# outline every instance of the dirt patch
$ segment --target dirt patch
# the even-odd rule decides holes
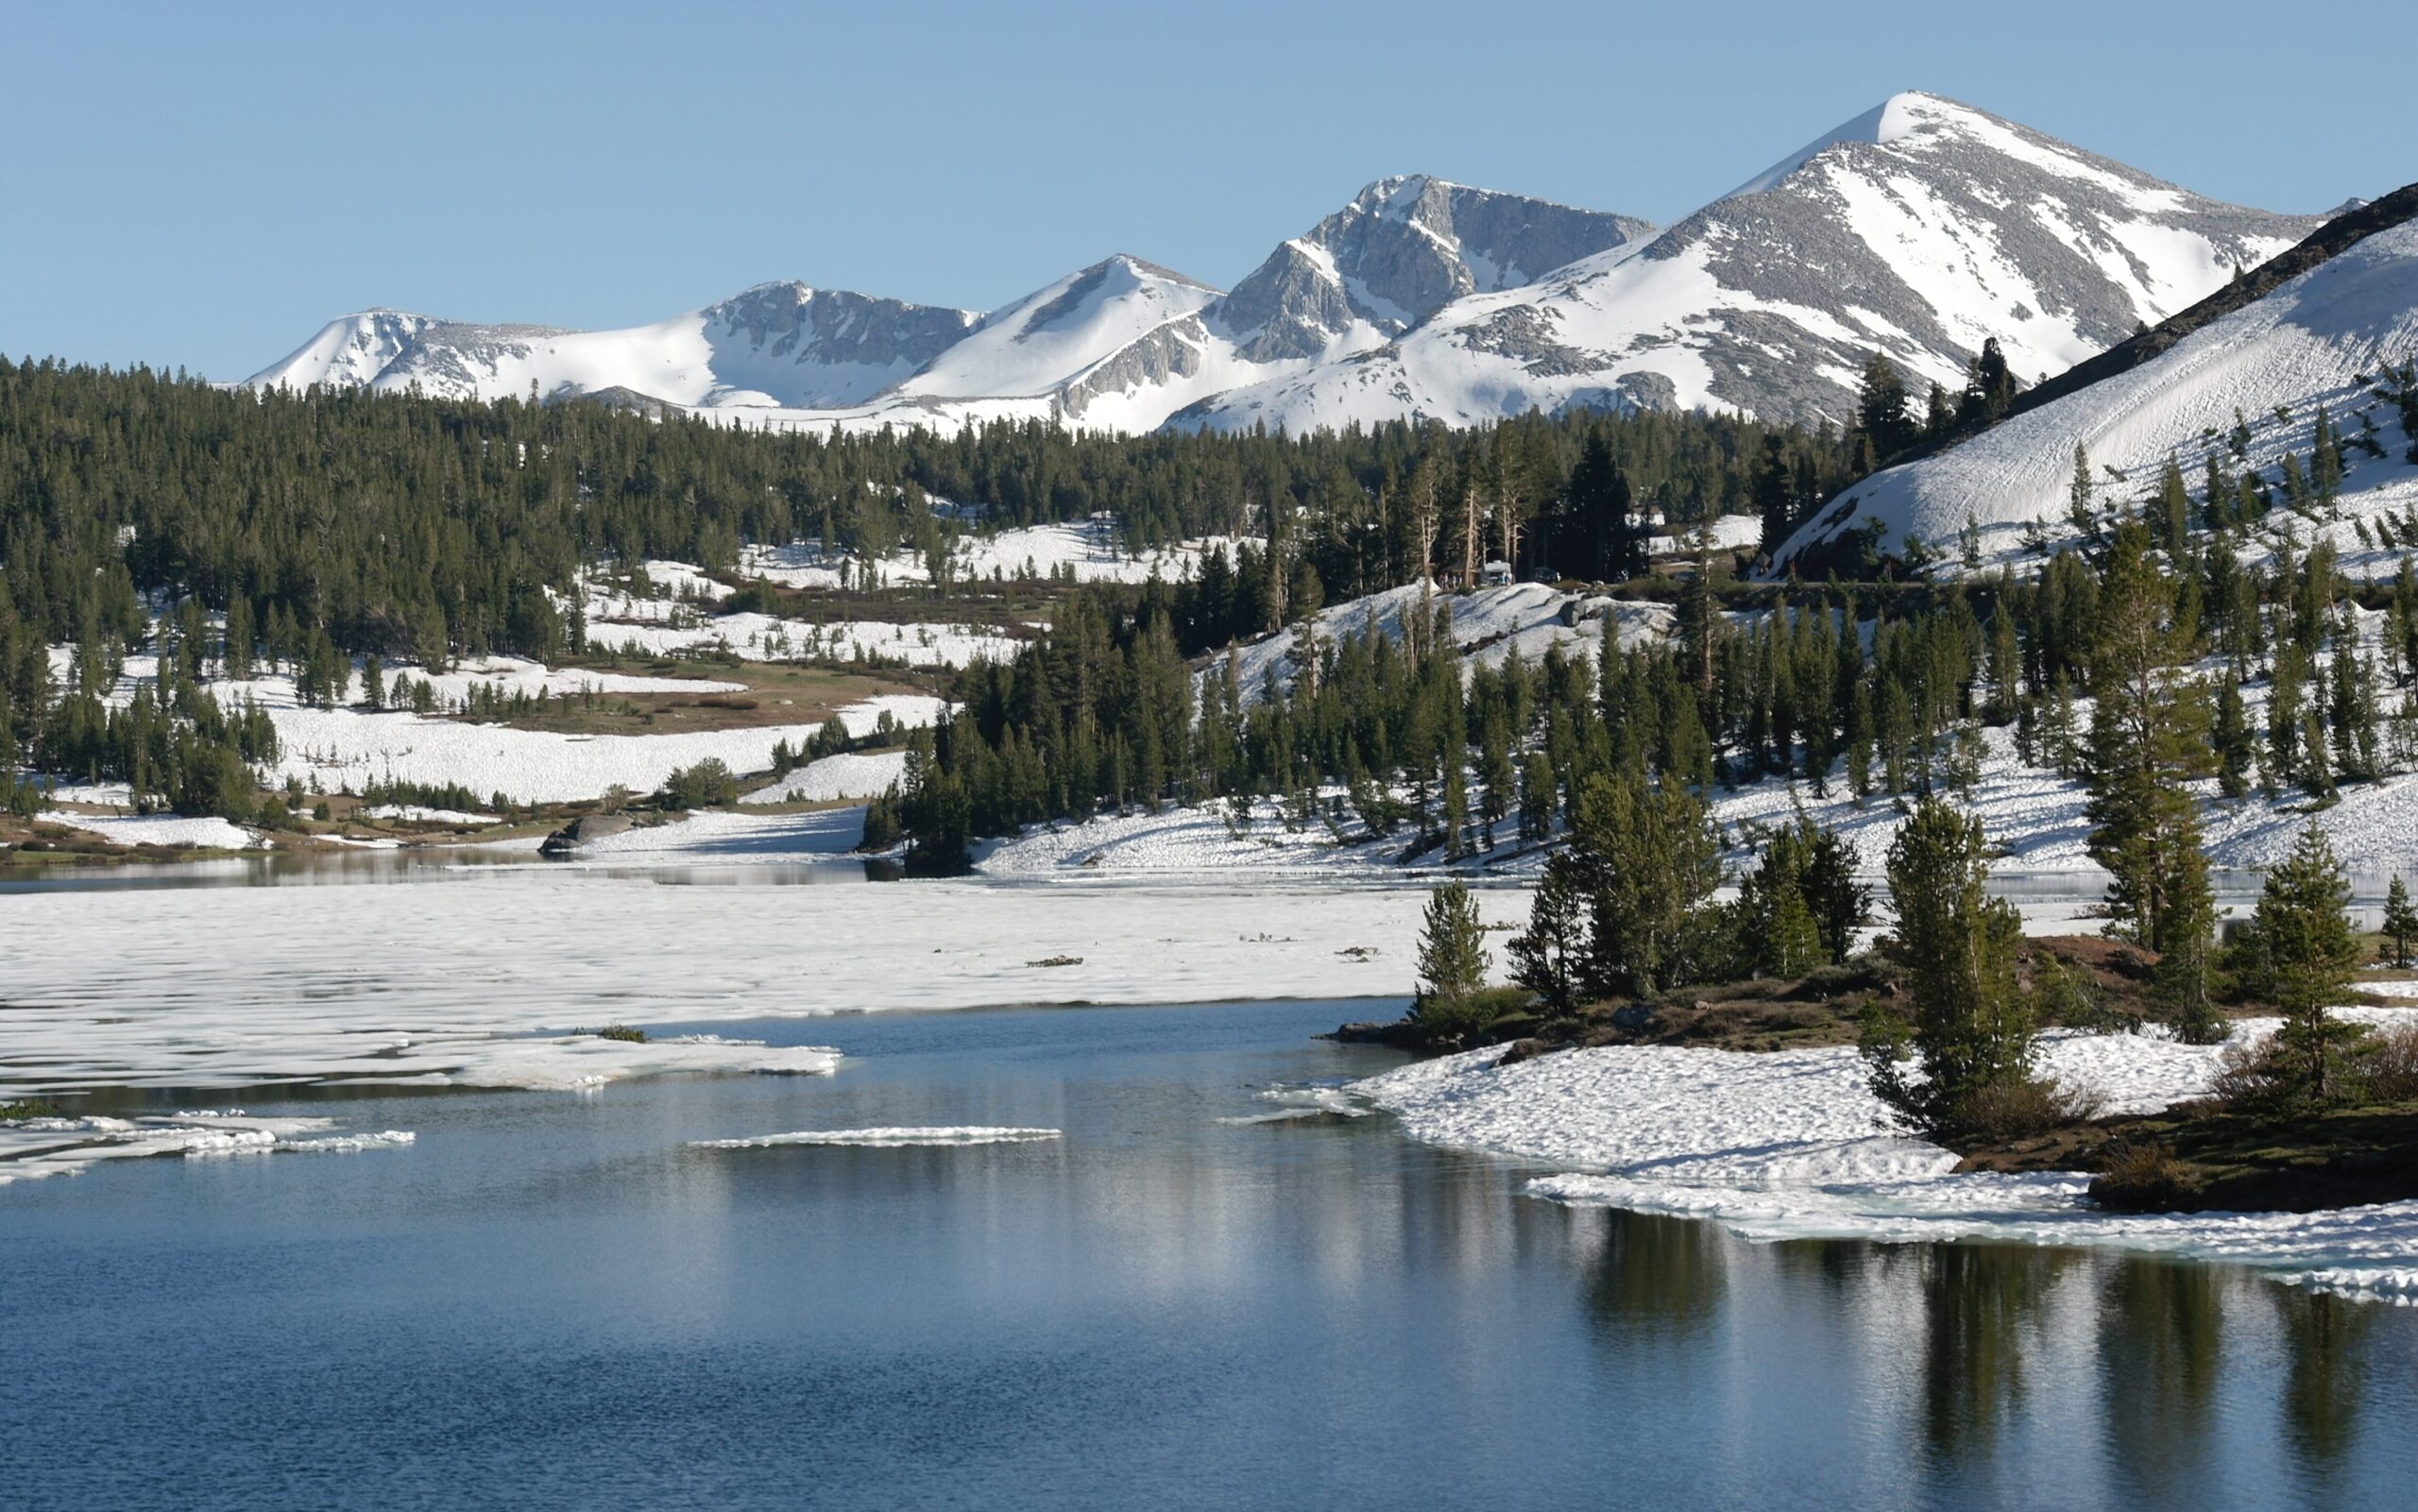
[[[842,708],[881,695],[934,693],[934,679],[905,671],[874,672],[786,663],[725,663],[667,658],[658,660],[588,661],[564,668],[574,676],[583,670],[743,686],[741,691],[704,688],[696,691],[569,693],[522,711],[449,716],[467,722],[500,723],[513,728],[570,734],[668,734],[821,723]]]

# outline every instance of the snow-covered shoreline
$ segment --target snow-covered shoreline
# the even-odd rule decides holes
[[[2287,1277],[2418,1301],[2418,1201],[2314,1214],[2107,1214],[2086,1201],[2089,1177],[2073,1172],[1955,1174],[1956,1155],[1931,1143],[1889,1132],[1851,1046],[1759,1053],[1667,1046],[1610,1046],[1565,1051],[1500,1066],[1501,1046],[1424,1062],[1353,1084],[1351,1094],[1391,1115],[1409,1138],[1560,1168],[1528,1182],[1530,1194],[1559,1202],[1709,1218],[1753,1239],[1831,1238],[1893,1242],[1962,1240],[2114,1247],[2231,1261]],[[2222,1051],[2145,1036],[2056,1031],[2043,1037],[2041,1067],[2072,1086],[2100,1094],[2109,1113],[2152,1113],[2205,1092]],[[2418,1022],[2418,1010],[2342,1009],[2342,1016],[2378,1024]],[[2275,1020],[2243,1020],[2237,1040],[2272,1033]]]

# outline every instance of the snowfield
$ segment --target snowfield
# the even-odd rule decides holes
[[[1676,619],[1666,604],[1619,601],[1604,596],[1567,593],[1541,583],[1506,585],[1454,595],[1424,582],[1378,592],[1326,607],[1317,616],[1317,638],[1329,646],[1349,636],[1365,639],[1372,631],[1399,643],[1408,623],[1422,623],[1438,609],[1450,614],[1452,643],[1472,665],[1499,666],[1514,650],[1532,666],[1553,648],[1592,658],[1601,646],[1608,620],[1617,627],[1617,643],[1625,649],[1666,637]],[[1246,702],[1257,699],[1272,677],[1278,687],[1289,687],[1296,672],[1300,630],[1292,627],[1240,648],[1235,652],[1240,688]],[[1215,664],[1206,675],[1221,674]]]
[[[879,797],[904,778],[907,753],[903,748],[864,753],[842,753],[815,760],[773,782],[743,794],[742,804],[764,805],[804,801],[820,802]]]
[[[51,809],[37,816],[41,822],[66,825],[99,837],[112,844],[128,846],[149,845],[181,848],[249,849],[264,842],[250,830],[216,817],[189,818],[172,815],[91,814]]]
[[[641,794],[658,790],[672,773],[710,757],[741,773],[770,769],[775,743],[802,750],[820,727],[809,723],[645,736],[565,734],[389,711],[307,707],[298,704],[293,679],[282,675],[210,685],[224,706],[234,708],[249,698],[265,711],[278,731],[281,758],[267,773],[273,785],[294,776],[312,791],[362,791],[374,783],[398,781],[436,786],[459,784],[483,798],[500,792],[516,803],[576,802],[597,798],[615,786]],[[501,678],[502,686],[576,692],[585,678],[600,684],[599,691],[710,691],[735,688],[739,685],[548,671],[514,662],[502,670],[468,670],[451,675],[460,680]],[[836,711],[852,737],[870,735],[885,713],[899,726],[919,727],[935,722],[945,701],[927,695],[884,693]],[[152,832],[142,825],[225,825],[223,821],[111,821],[125,836]],[[244,844],[224,839],[187,839],[162,843]],[[60,822],[98,829],[91,816],[60,816]]]
[[[858,620],[809,621],[745,612],[697,619],[645,620],[590,619],[587,629],[588,644],[621,654],[657,656],[687,653],[727,652],[748,661],[818,660],[870,661],[914,667],[965,667],[978,660],[1010,660],[1020,647],[1020,638],[998,627],[945,622]]]
[[[1351,1085],[1350,1093],[1395,1115],[1405,1133],[1424,1141],[1566,1168],[1530,1182],[1530,1192],[1552,1199],[1713,1218],[1754,1238],[1832,1237],[1891,1241],[1967,1239],[2050,1244],[2103,1244],[2225,1259],[2343,1288],[2418,1293],[2418,1201],[2319,1215],[2108,1215],[2086,1203],[2088,1177],[2071,1173],[1952,1175],[1955,1155],[1923,1141],[1888,1132],[1858,1054],[1849,1046],[1753,1054],[1672,1046],[1612,1046],[1564,1051],[1498,1067],[1499,1046],[1419,1063]],[[2222,1048],[2186,1046],[2159,1037],[2052,1032],[2042,1037],[2041,1069],[2069,1084],[2100,1093],[2109,1113],[2149,1113],[2205,1092]],[[2341,1009],[2340,1016],[2373,1023],[2418,1023],[2418,1010]],[[2262,1038],[2276,1027],[2271,1018],[2238,1025],[2237,1040]]]
[[[282,756],[270,773],[273,782],[296,776],[312,791],[362,790],[371,783],[397,781],[438,785],[459,782],[481,796],[499,792],[515,802],[571,802],[597,798],[615,786],[641,794],[658,790],[673,772],[714,757],[738,773],[770,768],[773,747],[782,741],[802,749],[819,726],[801,724],[650,736],[573,735],[419,717],[406,712],[369,713],[293,705],[289,683],[281,706],[273,688],[257,688],[278,730]]]
[[[1265,545],[1258,537],[1235,535],[1202,537],[1141,552],[1120,551],[1115,531],[1104,522],[1074,521],[962,535],[952,543],[950,573],[960,584],[1033,576],[1046,580],[1070,571],[1078,582],[1141,584],[1154,574],[1170,584],[1193,572],[1211,549],[1222,549],[1231,556],[1245,543]],[[806,542],[780,547],[750,546],[743,550],[737,575],[759,578],[793,588],[832,590],[842,587],[842,559],[826,553],[817,543]],[[899,551],[866,565],[848,559],[850,581],[868,565],[882,585],[893,586],[930,583],[929,564],[913,553]]]

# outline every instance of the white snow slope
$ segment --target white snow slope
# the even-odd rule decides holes
[[[2356,521],[2418,507],[2418,470],[2406,458],[2412,442],[2382,384],[2385,367],[2418,361],[2418,223],[2405,223],[2366,238],[2252,302],[2196,330],[2158,357],[2020,415],[1941,454],[1878,473],[1833,501],[1780,546],[1779,563],[1877,521],[1885,549],[1899,549],[1908,537],[1950,547],[1969,519],[1981,528],[1985,569],[2028,554],[2018,542],[2026,528],[2041,522],[2052,548],[2077,534],[2068,520],[2076,446],[2085,449],[2105,502],[2133,504],[2153,489],[2166,458],[2177,459],[2198,501],[2202,465],[2214,453],[2231,473],[2254,469],[2273,484],[2287,451],[2309,457],[2320,404],[2348,439],[2374,423],[2383,457],[2348,446],[2339,513],[2308,521],[2278,509],[2269,523],[2292,526],[2305,547],[2322,535],[2334,538],[2346,571],[2386,577],[2398,570],[2402,552],[2360,544]],[[2239,420],[2252,433],[2246,455],[2237,460],[2227,439]]]

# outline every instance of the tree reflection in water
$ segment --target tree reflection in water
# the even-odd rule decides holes
[[[2105,1260],[2098,1304],[2099,1391],[2107,1460],[2133,1504],[2177,1498],[2201,1505],[2217,1490],[2211,1433],[2222,1363],[2226,1288],[2242,1281],[2204,1264],[2160,1257],[2127,1255]]]
[[[2023,1399],[2027,1347],[2037,1343],[2043,1300],[2055,1280],[2078,1260],[2073,1251],[2018,1247],[1943,1244],[1923,1249],[1923,1365],[1926,1388],[1922,1428],[1927,1444],[1937,1453],[1959,1459],[1986,1450]]]
[[[2289,1358],[2283,1385],[2284,1437],[2304,1474],[2323,1486],[2341,1468],[2357,1437],[2368,1374],[2370,1334],[2375,1320],[2376,1307],[2327,1294],[2278,1286],[2273,1290],[2273,1303],[2282,1322]]]
[[[1606,1210],[1602,1243],[1586,1276],[1590,1312],[1601,1332],[1631,1342],[1642,1335],[1677,1343],[1694,1338],[1720,1315],[1728,1287],[1726,1245],[1734,1242],[1714,1225],[1690,1219]]]

